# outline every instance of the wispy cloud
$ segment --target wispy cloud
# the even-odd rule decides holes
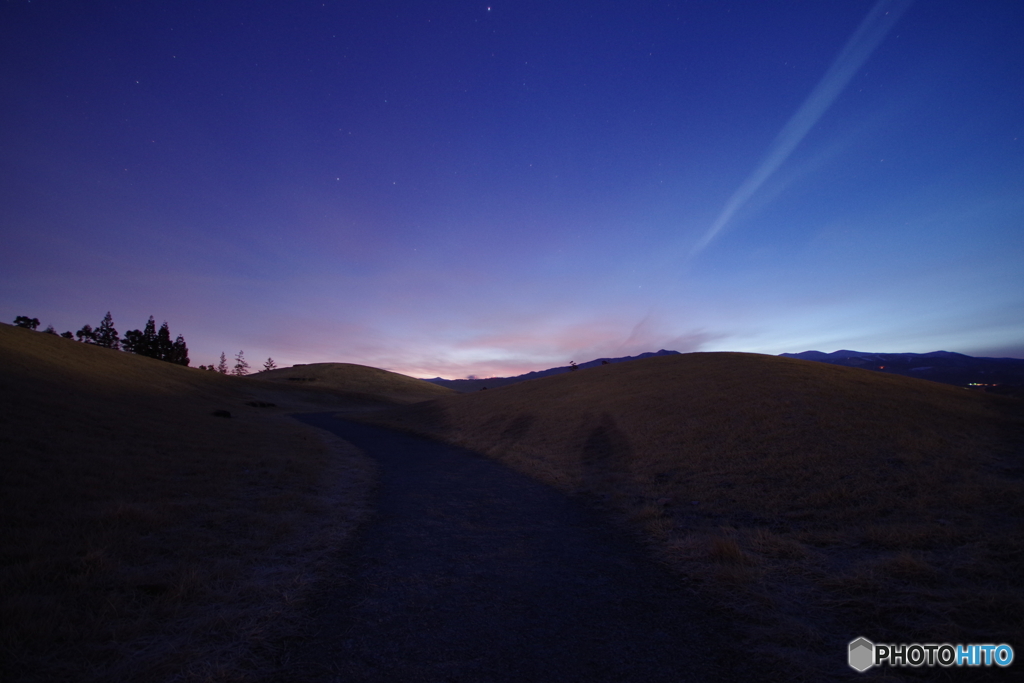
[[[893,26],[910,5],[913,0],[879,0],[858,27],[814,89],[777,135],[761,163],[731,196],[709,230],[691,251],[691,257],[702,251],[784,162],[832,104],[858,70],[870,56]]]

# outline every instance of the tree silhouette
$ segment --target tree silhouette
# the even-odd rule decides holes
[[[173,346],[170,335],[168,323],[165,321],[161,326],[156,336],[155,348],[153,357],[166,361],[171,361]]]
[[[188,367],[189,363],[188,349],[183,336],[179,334],[176,339],[171,348],[170,356],[168,360],[173,363]]]
[[[142,332],[142,339],[141,350],[137,352],[143,355],[156,358],[158,349],[157,342],[157,336],[154,316],[151,315],[148,320]]]
[[[127,351],[139,355],[156,358],[157,344],[157,337],[154,316],[150,316],[148,321],[145,326],[144,330],[132,330],[125,333],[125,337],[122,341],[122,347]]]
[[[114,327],[111,314],[108,310],[99,327],[95,331],[94,339],[96,344],[102,347],[114,349],[120,349],[120,342],[117,331]]]
[[[570,361],[570,365],[569,367],[570,371],[576,371],[578,368],[577,363],[576,365],[575,361]]]
[[[143,331],[133,330],[126,332],[121,344],[124,350],[137,354],[186,366],[189,364],[188,350],[183,336],[179,334],[173,343],[171,339],[168,323],[164,322],[157,332],[154,316],[150,316]],[[224,371],[226,374],[226,362]]]
[[[223,351],[220,356],[219,362],[217,366],[217,371],[222,374],[228,374],[228,367],[225,353]]]
[[[249,365],[244,358],[244,351],[240,351],[235,357],[235,363],[232,374],[236,376],[244,376],[248,373]]]
[[[190,362],[186,341],[180,333],[172,343],[168,323],[164,322],[158,332],[154,317],[150,316],[143,330],[130,330],[126,332],[123,339],[119,339],[110,311],[108,311],[99,326],[94,329],[87,323],[74,335],[69,331],[63,333],[58,336],[70,339],[76,336],[79,341],[117,350],[122,350],[132,353],[187,366]],[[41,324],[38,319],[25,316],[16,316],[14,324],[19,327],[35,330]],[[227,363],[223,353],[219,370],[227,375]],[[44,332],[57,335],[56,331],[51,324]]]
[[[96,333],[90,325],[86,324],[75,334],[79,341],[85,343],[96,343]]]
[[[128,352],[142,355],[142,350],[144,347],[143,333],[138,330],[128,330],[125,334],[121,342],[122,349]]]
[[[277,366],[273,359],[268,357],[267,361],[263,364],[264,371],[268,371],[273,370],[277,368]]]
[[[48,325],[46,329],[45,327],[44,333],[48,334],[57,335],[56,331],[52,325]]]

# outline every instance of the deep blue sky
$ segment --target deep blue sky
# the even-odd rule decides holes
[[[187,337],[194,365],[243,349],[251,362],[356,362],[421,376],[501,375],[657,349],[780,353],[844,348],[1024,357],[1024,2],[531,2],[64,2],[9,0],[0,7],[0,320],[26,314],[71,332],[111,311],[119,331],[142,327],[150,313]]]

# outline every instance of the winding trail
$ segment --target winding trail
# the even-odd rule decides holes
[[[295,415],[300,421],[330,431],[362,449],[381,465],[376,513],[349,548],[339,572],[348,578],[324,589],[313,616],[318,634],[299,643],[290,657],[290,680],[361,681],[610,681],[677,682],[734,679],[716,646],[725,635],[714,631],[715,618],[698,605],[683,580],[649,559],[642,546],[579,502],[475,453],[409,435],[333,418],[331,413]]]

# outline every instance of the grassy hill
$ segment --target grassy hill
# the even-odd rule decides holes
[[[300,387],[310,392],[321,392],[331,395],[331,401],[343,397],[354,403],[372,405],[383,402],[406,403],[429,400],[455,394],[453,390],[403,375],[371,367],[342,363],[317,363],[273,370],[253,375],[250,379],[286,385],[293,389]]]
[[[284,416],[287,411],[395,404],[446,391],[409,378],[357,366],[308,366],[302,370],[320,383],[277,381],[274,374],[238,378],[162,362],[0,324],[0,679],[7,681],[102,680],[259,680],[276,656],[272,646],[297,627],[295,614],[327,553],[339,545],[365,512],[374,466],[351,446]],[[214,416],[215,411],[229,411],[231,418]]]
[[[1024,427],[1020,401],[903,377],[786,358],[736,353],[706,353],[662,357],[594,368],[386,411],[366,419],[452,442],[486,454],[564,490],[593,499],[635,526],[660,554],[748,624],[749,645],[767,660],[776,660],[792,680],[853,675],[845,664],[845,644],[861,635],[877,642],[1023,642],[1024,586]]]
[[[388,407],[365,418],[464,445],[598,504],[641,532],[658,553],[746,625],[750,654],[779,665],[790,680],[852,677],[843,660],[847,641],[862,635],[877,642],[1024,642],[1020,618],[1024,610],[1024,425],[1020,401],[897,376],[791,359],[747,354],[688,354],[603,366],[465,395],[385,371],[344,364],[314,364],[238,378],[186,368],[0,324],[0,677],[4,680],[256,680],[273,669],[274,644],[299,627],[294,618],[329,549],[339,545],[365,512],[373,466],[351,447],[285,417],[288,411]]]

